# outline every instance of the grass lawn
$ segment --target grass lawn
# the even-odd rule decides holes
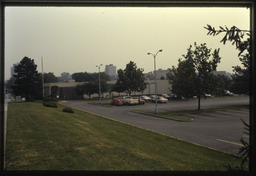
[[[98,170],[119,171],[134,170],[151,171],[155,170],[160,171],[194,171],[223,171],[228,170],[224,166],[230,164],[232,167],[239,166],[241,161],[238,157],[199,146],[190,143],[124,124],[97,116],[78,110],[74,110],[75,113],[66,113],[61,110],[66,106],[58,105],[58,108],[51,108],[45,107],[40,103],[28,103],[10,103],[8,106],[8,124],[7,135],[6,170]]]

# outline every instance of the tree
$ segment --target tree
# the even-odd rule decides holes
[[[71,75],[67,72],[65,72],[61,73],[61,76],[59,77],[59,81],[62,82],[66,82],[70,80],[71,79]]]
[[[231,86],[231,90],[235,93],[244,93],[249,94],[249,75],[250,71],[251,55],[251,43],[252,39],[251,36],[251,32],[247,30],[241,30],[235,26],[234,26],[229,29],[226,26],[224,30],[224,28],[220,26],[220,29],[216,30],[213,26],[207,25],[208,26],[204,28],[208,30],[208,35],[213,35],[213,36],[217,35],[221,33],[225,33],[225,35],[221,41],[225,45],[226,41],[230,41],[233,45],[236,44],[236,49],[240,50],[239,51],[239,59],[242,63],[243,67],[237,66],[233,67],[234,69],[235,75],[232,77],[233,79]],[[243,159],[241,163],[241,168],[243,171],[243,166],[247,161],[249,158],[250,152],[251,154],[253,153],[249,151],[252,151],[250,143],[245,142],[243,138],[241,138],[240,141],[243,145],[238,153]],[[253,130],[251,126],[242,120],[243,123],[245,127],[247,135],[251,135]],[[253,160],[251,160],[251,169],[253,165]],[[248,36],[246,37],[248,38],[244,39],[244,35]]]
[[[15,66],[15,68],[14,70],[16,74],[14,75],[15,81],[13,86],[13,90],[15,95],[20,95],[25,97],[27,101],[34,99],[42,98],[41,92],[42,88],[42,85],[40,81],[40,77],[37,70],[37,66],[34,62],[34,60],[27,57],[25,57],[20,61],[19,65]]]
[[[5,86],[7,90],[12,90],[12,86],[14,85],[15,79],[13,76],[8,80],[6,81]]]
[[[130,95],[133,91],[141,92],[145,90],[147,85],[145,81],[145,78],[143,74],[143,69],[137,68],[136,64],[134,62],[130,61],[131,62],[127,64],[125,70],[119,69],[118,72],[118,77],[117,82],[115,87],[118,92],[125,91]]]
[[[86,72],[82,73],[84,72],[80,72],[72,74],[72,79],[73,79],[77,82],[84,82],[92,80],[88,77],[90,77],[88,73]]]
[[[96,88],[98,88],[95,83],[96,82],[89,82],[87,83],[82,84],[84,85],[80,85],[76,86],[76,91],[78,95],[83,95],[85,94],[89,96],[89,100],[92,94],[97,93],[98,89]]]
[[[217,77],[211,71],[215,71],[219,62],[220,64],[219,49],[215,49],[213,53],[211,53],[211,49],[208,49],[205,43],[198,45],[194,42],[194,50],[191,44],[188,50],[186,55],[183,55],[183,59],[178,59],[178,66],[176,69],[173,65],[172,69],[169,69],[167,76],[170,81],[172,85],[172,92],[179,97],[184,97],[188,99],[196,95],[198,99],[198,110],[200,110],[200,99],[206,95],[204,94],[213,94],[216,90],[216,84],[218,81]]]
[[[55,76],[54,73],[50,72],[48,73],[44,73],[44,83],[54,83],[58,82],[58,77]],[[42,74],[40,72],[40,78]]]
[[[81,85],[76,86],[75,90],[78,95],[83,95],[85,94],[89,96],[89,100],[90,99],[91,95],[97,93],[99,93],[99,81],[97,80],[93,80],[95,81],[90,81],[85,83]],[[106,81],[102,80],[101,81],[101,91],[102,93],[107,92],[109,87]]]
[[[112,90],[118,92],[118,93],[125,92],[126,89],[125,88],[126,84],[125,86],[125,80],[124,71],[121,69],[120,68],[117,72],[118,74],[118,78],[116,84],[114,85]]]
[[[214,95],[219,96],[223,96],[227,90],[230,90],[231,79],[228,77],[224,75],[216,75],[218,76],[214,79],[218,79],[215,81],[217,85],[216,86],[217,89],[216,90],[214,94]]]
[[[220,29],[216,29],[210,25],[207,25],[207,27],[203,27],[208,30],[207,36],[208,35],[214,35],[212,36],[218,35],[222,33],[226,33],[225,34],[223,38],[220,42],[224,44],[225,45],[227,41],[232,42],[233,46],[235,43],[236,49],[240,50],[238,55],[243,67],[239,66],[233,66],[233,70],[235,73],[232,77],[231,91],[235,93],[242,94],[249,94],[249,77],[250,63],[251,57],[250,53],[251,49],[251,35],[250,31],[246,30],[241,30],[235,26],[234,26],[229,29],[226,27],[224,28],[220,26]],[[245,35],[247,37],[244,39]]]
[[[72,78],[77,82],[86,82],[93,81],[97,79],[98,79],[99,75],[99,73],[91,73],[83,72],[85,73],[81,72],[76,73],[72,74]],[[108,75],[104,72],[100,72],[100,76],[101,80],[108,81],[110,81],[110,79],[109,75]]]

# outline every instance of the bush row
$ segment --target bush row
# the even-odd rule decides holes
[[[55,98],[50,97],[52,96],[45,96],[43,99],[43,105],[47,107],[52,107],[57,108],[58,107],[57,104],[57,99]],[[63,108],[63,112],[74,113],[73,109],[71,108],[65,107],[67,108]]]

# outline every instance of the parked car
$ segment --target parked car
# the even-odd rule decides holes
[[[159,95],[169,100],[172,98],[168,95],[166,94],[165,94],[161,94]]]
[[[144,96],[140,96],[139,98],[146,101],[151,101],[151,98],[147,96],[143,95]]]
[[[140,97],[133,97],[134,99],[138,99],[138,104],[145,104],[145,100],[144,100]]]
[[[213,95],[209,94],[204,94],[204,97],[207,98],[211,97]]]
[[[113,98],[111,104],[114,105],[119,106],[123,105],[123,103],[121,99],[119,98]]]
[[[224,94],[224,96],[234,96],[234,93],[233,93],[228,90],[226,90]]]
[[[150,98],[153,103],[154,101],[156,96],[154,95],[150,95]]]
[[[169,93],[170,99],[177,99],[177,96],[176,95],[171,93],[170,95]]]
[[[162,96],[158,96],[158,97],[157,101],[161,103],[167,103],[168,102],[168,98],[167,100],[166,98]]]
[[[124,96],[120,98],[123,103],[123,104],[127,105],[131,105],[138,104],[138,102],[139,104],[138,99],[134,99],[130,96]]]
[[[158,96],[156,99],[155,96],[152,96],[152,102],[156,102],[157,101],[159,103],[167,103],[168,101],[168,99],[167,99],[162,96]]]

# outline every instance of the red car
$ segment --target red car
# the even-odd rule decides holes
[[[140,98],[138,100],[139,104],[143,104],[144,105],[145,104],[145,100],[144,100]]]
[[[121,99],[119,98],[113,98],[112,102],[110,103],[113,105],[119,106],[124,104],[123,103]]]

